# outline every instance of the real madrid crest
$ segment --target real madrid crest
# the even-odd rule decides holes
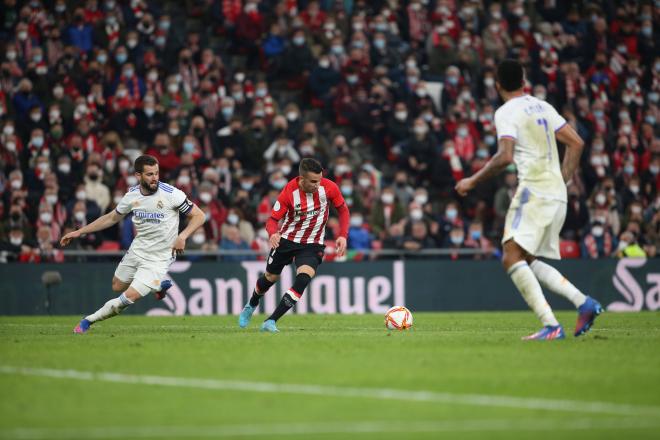
[[[157,207],[158,209],[162,209],[164,205],[163,204],[162,200],[159,200],[157,203]]]

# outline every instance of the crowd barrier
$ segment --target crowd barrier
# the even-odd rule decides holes
[[[295,308],[295,313],[357,314],[368,313],[382,313],[394,305],[405,305],[415,311],[459,311],[526,310],[526,305],[497,261],[405,260],[324,263]],[[2,287],[0,294],[0,315],[52,315],[90,313],[116,294],[111,291],[111,281],[116,265],[113,261],[92,263],[33,264],[0,264]],[[174,284],[165,300],[157,301],[150,296],[125,312],[152,315],[222,315],[239,313],[265,266],[264,261],[249,261],[237,263],[201,261],[182,261],[172,264],[169,275]],[[600,300],[609,311],[660,310],[660,259],[604,259],[600,260],[568,260],[552,263],[582,291]],[[266,312],[272,311],[283,294],[293,283],[294,271],[288,267],[283,271],[281,281],[270,290],[262,304]],[[550,304],[557,309],[571,309],[572,305],[556,295],[545,292]]]

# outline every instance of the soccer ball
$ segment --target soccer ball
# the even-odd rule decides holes
[[[387,329],[392,330],[405,330],[411,328],[413,323],[413,318],[411,313],[406,307],[400,306],[394,306],[387,311],[385,315],[385,325]]]

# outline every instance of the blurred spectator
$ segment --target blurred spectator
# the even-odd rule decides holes
[[[241,237],[238,227],[234,225],[228,225],[224,228],[225,232],[219,246],[219,249],[229,251],[235,251],[237,250],[246,251],[251,249],[247,241],[243,240]],[[254,259],[251,255],[225,255],[223,257],[223,261],[231,261],[236,262]]]

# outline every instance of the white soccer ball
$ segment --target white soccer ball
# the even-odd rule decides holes
[[[387,311],[385,315],[385,326],[390,330],[405,330],[411,328],[413,324],[413,318],[411,313],[406,307],[400,306],[394,306]]]

